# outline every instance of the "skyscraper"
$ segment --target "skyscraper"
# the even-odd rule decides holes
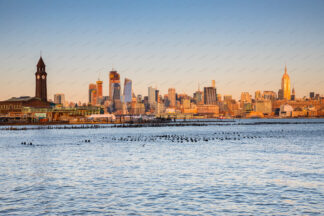
[[[217,97],[217,101],[220,102],[222,101],[222,95],[220,94],[216,94]]]
[[[284,90],[280,89],[278,91],[278,98],[279,100],[283,100],[284,98],[283,91]]]
[[[112,94],[112,99],[113,101],[118,100],[120,100],[120,84],[118,83],[113,83]]]
[[[251,98],[252,98],[250,94],[247,92],[243,92],[241,93],[240,104],[242,109],[244,106],[244,104],[251,104],[252,100]]]
[[[137,103],[142,103],[142,95],[138,94],[140,95],[137,95]]]
[[[102,89],[102,87],[103,81],[98,80],[97,82],[96,80],[97,87],[96,85],[97,89],[97,97],[99,98],[103,96]]]
[[[249,103],[251,103],[251,95],[247,92],[242,92],[241,95],[241,101]]]
[[[212,80],[212,87],[215,88],[216,88],[216,85],[215,80]]]
[[[296,98],[295,93],[295,89],[293,87],[292,91],[291,100],[295,100]]]
[[[232,101],[232,95],[224,95],[224,100],[225,102]]]
[[[197,91],[193,94],[193,98],[197,105],[198,104],[203,104],[203,92],[199,90]]]
[[[200,89],[200,86],[198,82],[198,89],[195,93],[194,91],[193,98],[197,105],[198,104],[203,104],[204,102],[203,93]]]
[[[169,106],[174,108],[176,105],[176,90],[173,88],[169,88],[168,91],[168,99],[170,102]]]
[[[149,88],[148,86],[148,102],[150,105],[154,105],[156,102],[156,88],[154,88],[150,86]]]
[[[159,90],[156,89],[155,92],[155,102],[159,103],[160,102],[159,99]]]
[[[97,91],[95,88],[92,92],[91,90],[91,105],[94,106],[97,104]]]
[[[309,95],[310,99],[314,99],[315,95],[315,93],[313,92],[311,92],[309,93],[310,97]]]
[[[54,97],[54,102],[55,104],[59,104],[64,105],[65,103],[65,95],[63,94],[55,94]]]
[[[217,100],[217,95],[216,88],[212,87],[204,87],[204,104],[216,104]]]
[[[273,101],[277,99],[277,94],[273,91],[263,91],[263,96],[262,96],[264,99]]]
[[[93,105],[94,104],[95,104],[93,101],[93,99],[94,93],[93,93],[94,91],[96,96],[96,92],[97,88],[96,84],[89,84],[89,103]]]
[[[37,97],[44,101],[47,101],[47,74],[45,70],[45,66],[46,67],[42,58],[41,56],[40,58],[37,65],[37,72],[35,73],[36,81],[36,90],[35,97]]]
[[[262,95],[260,90],[259,90],[255,92],[255,100],[259,100],[262,99]]]
[[[125,78],[124,85],[124,89],[123,93],[124,97],[124,102],[127,103],[132,102],[132,80]]]
[[[282,78],[281,87],[283,96],[283,100],[284,99],[290,100],[291,98],[291,94],[290,79],[289,75],[287,73],[287,68],[285,65],[285,72]]]
[[[113,98],[113,88],[114,88],[113,84],[116,83],[120,84],[120,76],[117,72],[116,70],[112,69],[112,71],[110,71],[109,78],[109,96],[111,101]]]
[[[97,96],[96,100],[96,103],[99,104],[101,103],[103,96],[102,91],[102,87],[103,81],[98,80],[97,82],[96,80],[96,91],[97,93],[96,98]]]

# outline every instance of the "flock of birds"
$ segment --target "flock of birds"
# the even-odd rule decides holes
[[[33,143],[32,142],[28,142],[24,141],[25,142],[21,142],[21,145],[33,145]]]
[[[113,142],[156,142],[189,143],[205,142],[214,141],[235,141],[246,140],[246,139],[250,140],[264,138],[281,138],[285,137],[283,131],[269,131],[266,135],[262,133],[255,132],[226,132],[222,131],[220,132],[216,132],[212,133],[192,135],[176,134],[149,135],[145,134],[141,134],[122,136],[106,136],[101,138]],[[35,145],[31,142],[22,141],[20,145],[26,145],[30,146]],[[92,141],[89,139],[85,139],[80,142],[90,143]],[[145,145],[143,143],[143,148]]]
[[[237,132],[217,132],[210,135],[184,135],[174,134],[152,135],[136,135],[130,136],[132,135],[118,137],[114,136],[110,137],[103,137],[103,139],[109,139],[113,141],[126,142],[148,142],[165,141],[181,143],[186,143],[207,142],[216,140],[221,141],[228,140],[234,140],[232,141],[247,139],[256,139],[263,138],[259,135],[255,134],[249,134]]]
[[[32,142],[28,142],[25,141],[21,142],[21,145],[27,145],[31,146],[34,144]],[[92,141],[89,139],[85,139],[84,142],[89,143]]]

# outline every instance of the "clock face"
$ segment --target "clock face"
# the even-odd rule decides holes
[[[42,75],[42,79],[45,79],[45,75]]]
[[[37,79],[40,79],[40,77],[41,76],[37,75]]]

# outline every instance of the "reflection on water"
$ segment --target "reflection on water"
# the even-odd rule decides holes
[[[254,215],[267,214],[274,215],[283,214],[287,215],[295,214],[316,215],[324,213],[324,124],[322,120],[310,119],[307,120],[283,120],[300,123],[306,121],[310,124],[240,124],[278,120],[238,120],[234,122],[227,122],[225,126],[216,125],[211,122],[209,126],[195,127],[122,128],[28,130],[16,131],[0,131],[0,215],[76,214],[117,215],[123,214],[146,215],[196,215],[245,214]],[[21,145],[24,141],[33,145]]]

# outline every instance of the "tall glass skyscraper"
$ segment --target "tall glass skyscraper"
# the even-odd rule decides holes
[[[120,84],[120,76],[117,72],[116,70],[112,69],[112,71],[110,71],[109,76],[109,96],[111,101],[113,98],[113,92],[114,84],[116,83]]]
[[[125,78],[124,87],[124,93],[123,91],[124,101],[125,103],[132,102],[132,81],[129,79]]]
[[[115,83],[114,82],[112,91],[113,101],[118,100],[120,100],[120,85],[119,83]]]

